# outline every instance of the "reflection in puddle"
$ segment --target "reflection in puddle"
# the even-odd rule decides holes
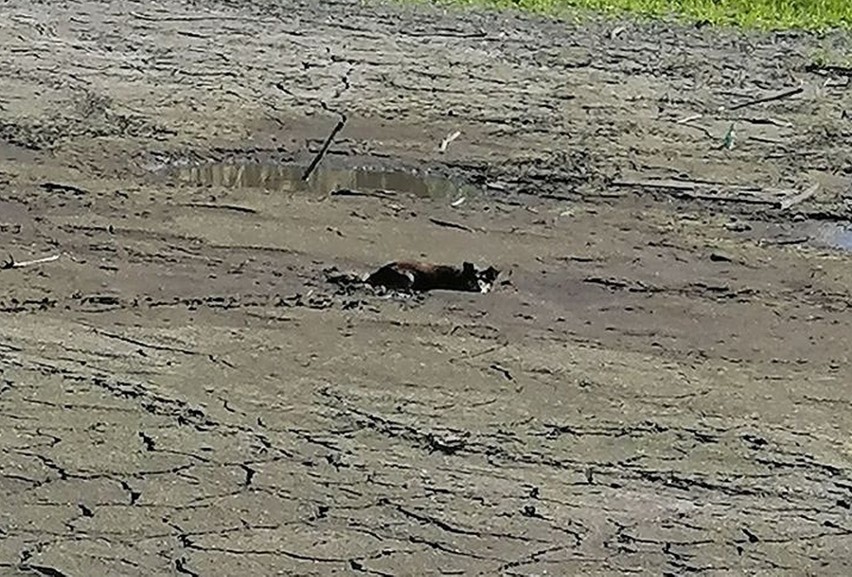
[[[761,224],[755,223],[750,228],[751,232],[748,236],[754,236],[772,244],[796,244],[852,252],[852,222],[835,222],[805,221],[796,223],[769,223]]]
[[[206,163],[173,168],[173,174],[182,182],[199,185],[208,185],[231,188],[256,188],[274,191],[305,192],[325,195],[334,190],[346,189],[362,191],[388,191],[408,193],[423,197],[454,197],[471,190],[468,186],[458,185],[447,179],[397,170],[349,169],[317,168],[306,183],[301,180],[304,167],[296,165],[255,163]]]
[[[821,223],[814,226],[814,230],[809,233],[811,240],[817,244],[847,251],[852,251],[852,223]]]

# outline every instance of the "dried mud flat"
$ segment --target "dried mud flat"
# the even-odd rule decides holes
[[[5,2],[0,17],[0,240],[16,262],[60,254],[59,260],[0,271],[0,574],[72,577],[99,575],[586,575],[848,575],[852,572],[849,255],[805,240],[800,231],[849,218],[850,128],[847,72],[807,67],[814,40],[795,35],[757,36],[631,22],[560,23],[536,18],[350,2],[201,2],[186,3]],[[322,167],[426,168],[478,188],[480,194],[426,198],[405,194],[339,197],[181,182],[153,169],[199,161],[308,162],[343,112],[348,120]],[[470,260],[504,269],[503,283],[487,296],[442,292],[407,300],[343,291],[325,281],[328,269],[366,271],[393,259],[410,257],[452,263]],[[807,190],[815,183],[819,191],[792,206],[764,195],[766,189]],[[752,102],[800,86],[801,92],[768,102]],[[735,121],[735,147],[719,147]],[[462,134],[441,153],[439,143],[456,130]],[[848,51],[847,37],[823,40]]]

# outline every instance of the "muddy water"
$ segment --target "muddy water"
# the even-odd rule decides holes
[[[852,223],[845,222],[843,223],[823,223],[813,226],[810,235],[810,239],[816,244],[845,251],[852,251]]]
[[[318,167],[307,180],[303,179],[305,167],[299,165],[255,162],[225,162],[221,163],[207,163],[176,167],[172,169],[171,176],[180,182],[188,184],[239,189],[254,189],[323,195],[342,190],[365,192],[377,191],[410,194],[423,198],[455,198],[476,193],[472,187],[437,176],[400,170],[388,170],[369,168],[334,168]]]
[[[771,223],[752,226],[751,236],[773,244],[797,244],[826,249],[831,249],[846,252],[852,252],[852,222],[844,221],[832,222],[808,221],[785,223]]]

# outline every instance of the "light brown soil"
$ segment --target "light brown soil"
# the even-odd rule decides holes
[[[0,272],[0,573],[62,577],[153,575],[234,576],[361,574],[390,575],[852,575],[852,460],[849,349],[852,272],[849,255],[762,233],[798,219],[847,219],[851,164],[848,77],[805,71],[816,40],[795,34],[767,36],[632,22],[565,23],[530,17],[344,2],[42,3],[13,0],[0,7],[0,242],[17,262],[61,253],[60,260]],[[484,192],[453,208],[450,198],[337,197],[178,183],[151,170],[185,159],[309,161],[342,113],[349,119],[322,166],[382,165],[393,168],[424,168],[474,184]],[[328,268],[362,273],[399,258],[501,267],[503,283],[488,295],[441,292],[406,300],[343,290],[325,281]],[[787,210],[749,202],[685,198],[682,190],[624,184],[662,179],[715,182],[686,192],[713,196],[731,185],[802,189],[819,182],[817,195]],[[765,104],[731,107],[799,85],[804,92]],[[462,134],[441,154],[439,142],[457,129]],[[735,147],[719,147],[735,120]],[[848,51],[848,37],[821,40]]]

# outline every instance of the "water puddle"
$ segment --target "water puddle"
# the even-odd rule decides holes
[[[333,191],[346,190],[365,192],[405,193],[428,198],[456,198],[460,196],[470,196],[475,188],[433,175],[397,170],[387,170],[367,168],[317,168],[306,182],[301,179],[305,168],[299,165],[252,162],[227,162],[223,163],[206,163],[171,167],[169,173],[180,182],[201,186],[209,186],[239,189],[260,189],[272,191],[326,195]]]
[[[773,244],[793,244],[810,246],[825,249],[832,249],[847,252],[852,252],[852,222],[831,222],[805,221],[797,223],[756,225],[752,230],[752,234],[755,234],[764,241]]]
[[[809,235],[812,242],[821,246],[852,252],[852,223],[821,223],[814,226],[812,231]]]

